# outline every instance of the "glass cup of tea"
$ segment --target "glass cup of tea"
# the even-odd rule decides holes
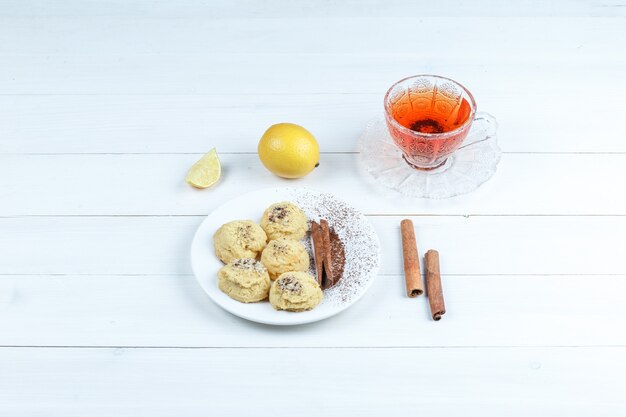
[[[443,166],[452,153],[458,149],[468,134],[476,113],[476,104],[472,95],[465,87],[453,80],[435,75],[416,75],[401,80],[391,86],[384,98],[385,118],[390,135],[401,151],[406,162],[415,169],[424,170],[432,170]]]

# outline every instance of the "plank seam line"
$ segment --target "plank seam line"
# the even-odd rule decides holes
[[[203,156],[204,152],[1,152],[0,156],[112,156],[135,155],[192,155]],[[502,151],[503,155],[599,155],[626,155],[626,151]],[[258,152],[250,151],[228,151],[224,152],[220,152],[220,155],[256,155]],[[319,154],[326,155],[332,155],[357,154],[360,152],[352,151],[324,151]]]
[[[452,217],[462,217],[468,219],[474,217],[488,218],[491,217],[526,217],[543,217],[550,218],[554,217],[575,218],[603,217],[610,218],[619,218],[626,217],[626,214],[620,213],[596,214],[589,213],[579,214],[518,214],[514,213],[506,214],[440,214],[424,213],[420,214],[414,213],[391,213],[387,214],[373,213],[363,213],[367,217],[439,217],[443,218]],[[167,217],[178,218],[191,217],[204,218],[209,214],[21,214],[19,215],[1,215],[0,219],[42,218],[158,218]]]
[[[0,349],[131,349],[144,350],[153,349],[210,350],[277,350],[296,349],[301,350],[316,349],[353,350],[357,349],[370,350],[376,350],[397,349],[395,350],[410,349],[580,349],[598,348],[607,349],[616,348],[621,349],[626,348],[626,345],[621,344],[619,345],[500,345],[471,345],[467,346],[455,345],[403,346],[289,346],[182,346],[114,345],[0,345]]]
[[[442,273],[441,276],[448,277],[546,277],[626,277],[626,272],[622,273]],[[162,277],[193,277],[193,274],[178,274],[156,273],[104,273],[100,274],[90,273],[0,273],[0,277],[5,276],[22,276],[27,277],[31,276],[68,277]],[[405,275],[401,272],[396,273],[378,273],[377,276],[382,277],[399,277]]]
[[[80,97],[87,96],[122,97],[162,96],[167,97],[171,96],[190,97],[222,97],[226,95],[231,96],[251,97],[268,96],[276,97],[285,96],[301,97],[312,96],[369,96],[380,97],[380,92],[337,92],[330,91],[328,92],[295,93],[284,92],[278,93],[267,92],[257,93],[176,93],[0,93],[0,98],[5,96],[10,97],[16,97],[24,96],[28,97],[35,96],[76,96]]]

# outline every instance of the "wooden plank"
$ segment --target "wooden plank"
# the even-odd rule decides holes
[[[286,121],[301,124],[313,132],[323,152],[352,152],[361,133],[369,121],[382,116],[382,90],[379,94],[332,94],[310,95],[292,94],[239,96],[235,95],[168,95],[164,96],[128,95],[83,96],[77,95],[0,95],[0,123],[3,132],[0,153],[202,153],[218,143],[220,152],[256,152],[258,139],[270,124]],[[504,91],[489,95],[481,95],[479,102],[481,109],[494,113],[499,123],[498,135],[501,148],[506,152],[626,152],[626,124],[580,123],[584,120],[619,120],[623,112],[621,95],[587,94],[584,107],[579,104],[579,90],[572,89],[561,93],[559,105],[547,111],[544,106],[536,106],[537,97],[513,91]]]
[[[352,414],[361,416],[406,415],[418,409],[426,415],[436,417],[455,415],[462,409],[464,416],[498,416],[525,417],[529,415],[587,417],[591,415],[622,416],[626,411],[623,395],[624,356],[626,348],[524,349],[326,349],[304,350],[264,349],[257,350],[101,349],[1,349],[3,377],[0,381],[0,398],[3,413],[8,416],[108,416],[112,415],[169,416],[183,413],[189,416],[245,416],[271,410],[273,415],[293,415],[293,409],[303,416]],[[312,392],[319,391],[324,386],[323,393],[312,397]]]
[[[579,97],[597,94],[614,97],[623,97],[625,87],[620,83],[626,61],[621,42],[625,30],[621,19],[507,19],[505,24],[497,18],[440,19],[434,18],[352,19],[328,17],[321,19],[289,19],[278,25],[274,19],[244,19],[207,22],[201,19],[90,19],[87,25],[84,19],[3,19],[6,40],[0,50],[0,89],[3,94],[183,94],[372,93],[382,95],[393,81],[416,72],[437,73],[453,77],[470,87],[479,99],[513,91],[519,96],[556,102],[567,101],[561,94],[576,91]],[[410,53],[399,39],[416,39],[411,45],[420,53]],[[461,36],[449,27],[472,27]],[[594,74],[594,83],[580,82],[588,74]],[[250,62],[254,62],[254,77],[250,72]],[[487,43],[490,48],[475,48]],[[109,36],[113,27],[117,36]]]
[[[625,31],[622,19],[554,17],[544,18],[487,18],[479,17],[441,18],[407,14],[401,17],[390,18],[382,16],[345,18],[332,15],[314,18],[307,15],[282,20],[238,17],[234,19],[207,19],[196,16],[184,19],[133,17],[62,18],[50,17],[2,18],[2,29],[8,40],[15,39],[20,42],[0,42],[0,55],[20,57],[36,54],[50,58],[54,55],[88,55],[90,60],[122,56],[158,54],[167,57],[193,55],[208,63],[215,54],[251,54],[249,63],[260,54],[268,54],[275,64],[268,68],[254,66],[255,76],[248,72],[248,76],[259,81],[298,55],[307,54],[334,54],[365,55],[378,54],[384,59],[387,54],[408,54],[421,58],[450,58],[467,63],[501,63],[504,57],[514,62],[554,63],[566,59],[582,63],[593,55],[603,62],[623,62],[624,53],[619,51]],[[579,68],[572,68],[578,75],[582,75]]]
[[[514,90],[523,95],[531,96],[536,104],[548,101],[557,107],[563,92],[570,94],[575,88],[580,98],[601,93],[610,97],[622,96],[626,88],[620,81],[626,67],[626,62],[620,54],[608,55],[592,52],[575,59],[570,55],[541,55],[530,60],[528,56],[509,56],[510,45],[502,45],[502,51],[493,51],[494,56],[474,58],[468,62],[456,55],[444,55],[436,51],[421,55],[392,53],[315,53],[311,54],[273,53],[169,54],[81,55],[21,55],[18,60],[13,53],[0,55],[0,87],[4,94],[148,94],[154,95],[177,94],[301,94],[361,94],[366,93],[383,95],[392,83],[404,77],[417,73],[431,73],[444,75],[457,80],[468,86],[478,99]],[[581,82],[581,74],[595,74],[594,83]],[[255,63],[256,75],[250,76],[250,61]],[[565,71],[569,67],[575,67],[577,71]],[[466,46],[473,51],[474,44]]]
[[[400,0],[371,0],[363,1],[319,2],[312,0],[293,2],[282,0],[258,2],[251,0],[227,1],[223,0],[207,3],[200,0],[190,0],[180,3],[161,0],[137,0],[130,5],[122,0],[99,0],[86,2],[78,0],[67,0],[59,4],[37,3],[35,8],[32,3],[15,0],[3,0],[2,5],[2,15],[11,17],[56,16],[82,18],[96,16],[100,17],[135,18],[200,18],[212,20],[235,18],[282,18],[286,20],[304,16],[322,18],[329,16],[353,17],[390,17],[399,18],[409,16],[423,17],[430,16],[498,16],[505,17],[530,16],[623,16],[619,0],[552,1],[548,2],[536,0],[505,4],[496,0],[467,1],[457,0],[446,0],[425,3]]]
[[[442,274],[585,274],[589,275],[626,274],[626,268],[622,262],[623,248],[623,237],[626,233],[626,217],[555,217],[549,216],[527,217],[504,216],[486,217],[427,217],[412,217],[416,227],[417,244],[422,251],[435,248],[440,251]],[[189,262],[189,249],[193,235],[203,217],[33,217],[0,219],[0,274],[192,274]],[[380,273],[385,274],[402,274],[399,224],[401,217],[376,217],[370,218],[379,236],[383,250]]]
[[[409,299],[403,294],[403,275],[380,276],[362,300],[340,315],[312,325],[284,328],[276,328],[245,321],[222,310],[207,297],[192,276],[87,276],[65,275],[0,276],[0,346],[99,346],[204,347],[373,347],[572,346],[626,346],[626,333],[616,330],[626,327],[626,305],[622,300],[626,287],[626,276],[443,276],[447,313],[439,323],[429,319],[427,298]]]
[[[280,179],[264,169],[256,154],[220,155],[223,169],[222,180],[213,189],[195,190],[184,182],[184,177],[190,166],[199,158],[199,154],[179,155],[0,155],[0,216],[51,215],[206,215],[225,201],[250,191],[278,187],[307,187],[336,194],[367,214],[374,214],[537,215],[626,215],[626,202],[613,179],[626,178],[626,154],[612,155],[504,154],[494,177],[475,192],[452,199],[430,200],[405,198],[372,185],[367,174],[362,174],[357,165],[357,156],[353,154],[323,154],[317,169],[307,177],[297,181]],[[220,143],[217,139],[206,148]]]
[[[402,77],[419,72],[439,73],[456,78],[471,88],[479,100],[512,91],[532,102],[523,108],[539,107],[531,101],[550,100],[556,106],[574,91],[582,98],[602,92],[602,96],[623,97],[625,88],[620,81],[626,62],[622,42],[625,29],[621,19],[531,19],[523,18],[502,20],[491,18],[444,19],[436,18],[381,18],[378,12],[374,18],[347,19],[328,15],[321,18],[299,18],[282,20],[278,26],[275,19],[229,19],[225,20],[109,18],[84,19],[80,18],[4,18],[2,23],[7,42],[0,42],[0,90],[4,94],[179,94],[375,93],[381,96],[390,84]],[[401,39],[411,39],[411,45],[419,53],[409,53]],[[461,34],[449,27],[472,27]],[[594,74],[594,82],[580,82],[589,74]],[[254,62],[254,77],[250,73],[250,62]],[[489,48],[476,48],[484,43]],[[117,36],[110,36],[113,27]]]

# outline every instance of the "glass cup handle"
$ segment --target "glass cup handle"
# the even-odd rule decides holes
[[[497,123],[495,117],[485,112],[477,112],[469,132],[465,140],[459,149],[465,148],[474,144],[488,140],[497,141],[496,135]]]

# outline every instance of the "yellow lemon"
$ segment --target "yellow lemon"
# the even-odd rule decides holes
[[[206,188],[216,183],[220,179],[221,173],[221,167],[215,147],[213,148],[192,166],[188,172],[186,178],[187,183],[197,188]]]
[[[307,130],[301,126],[289,123],[280,123],[272,126],[264,133],[258,145],[258,153],[261,161],[266,168],[276,175],[286,178],[299,178],[305,176],[315,168],[319,162],[319,147],[317,142],[313,135]]]

